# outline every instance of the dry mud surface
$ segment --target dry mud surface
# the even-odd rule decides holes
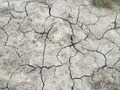
[[[0,0],[0,90],[120,90],[120,15],[119,10],[109,10],[97,9],[91,6],[88,0],[31,0],[33,1],[27,0]]]

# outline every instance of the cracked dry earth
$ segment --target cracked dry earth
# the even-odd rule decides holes
[[[89,0],[31,0],[33,1],[27,0],[0,0],[0,90],[120,90],[120,15],[119,10],[108,10],[98,9],[90,5]]]

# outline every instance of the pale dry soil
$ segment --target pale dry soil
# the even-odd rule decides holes
[[[102,9],[98,9],[90,5],[89,0],[0,0],[0,90],[120,90],[120,14],[118,9],[112,10]]]

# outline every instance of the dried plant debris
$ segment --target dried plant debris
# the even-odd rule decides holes
[[[92,5],[98,8],[104,8],[111,9],[115,7],[119,7],[120,5],[120,0],[92,0],[91,3]]]

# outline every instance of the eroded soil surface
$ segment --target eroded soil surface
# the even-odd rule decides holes
[[[98,9],[90,5],[89,0],[29,0],[0,0],[0,90],[120,90],[120,15],[119,10]]]

